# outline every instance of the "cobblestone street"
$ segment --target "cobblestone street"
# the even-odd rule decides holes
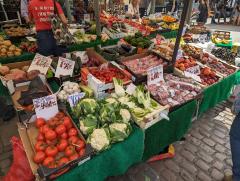
[[[186,141],[181,141],[174,144],[176,154],[174,158],[161,161],[157,161],[149,164],[140,164],[130,168],[124,176],[110,178],[109,180],[113,181],[120,180],[124,181],[128,180],[145,181],[149,180],[172,181],[219,181],[223,179],[225,172],[231,173],[231,168],[232,164],[229,140],[229,130],[235,115],[230,112],[231,104],[227,102],[223,102],[214,108],[205,113],[200,119],[194,121],[191,128],[185,137]]]
[[[130,168],[127,173],[123,176],[109,178],[108,180],[121,180],[128,181],[126,180],[146,181],[150,180],[171,181],[183,181],[181,180],[190,181],[218,181],[222,179],[226,170],[231,170],[232,162],[229,141],[229,130],[234,116],[230,110],[231,104],[224,101],[223,103],[205,113],[201,118],[193,123],[191,128],[185,137],[185,141],[181,141],[174,144],[176,154],[174,158],[155,162],[149,164],[143,163]],[[0,124],[0,167],[2,175],[8,171],[12,161],[12,155],[10,143],[10,139],[13,135],[17,135],[16,120],[13,120],[9,122]]]

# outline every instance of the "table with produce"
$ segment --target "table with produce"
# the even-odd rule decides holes
[[[11,63],[11,58],[26,52],[35,53],[37,48],[36,43],[25,38],[14,44],[10,41],[17,41],[6,37],[0,39],[1,52],[0,56],[9,58],[10,62],[3,61],[0,67],[1,90],[0,94],[10,98],[19,118],[18,129],[30,166],[34,174],[43,179],[72,180],[103,180],[108,177],[122,174],[132,165],[148,159],[161,151],[170,144],[181,139],[191,125],[192,118],[201,114],[218,103],[227,99],[235,82],[238,71],[234,61],[236,55],[228,49],[217,47],[208,52],[194,44],[183,43],[180,47],[181,52],[174,65],[172,59],[174,44],[174,40],[169,40],[159,35],[152,37],[146,36],[157,30],[178,28],[177,19],[167,15],[145,18],[142,23],[115,17],[103,12],[100,19],[105,26],[100,38],[96,36],[94,31],[95,27],[94,23],[90,23],[83,26],[71,26],[71,32],[75,43],[72,47],[72,51],[60,57],[47,57],[37,54],[26,61]],[[195,34],[207,30],[202,27],[192,27],[188,33]],[[8,30],[8,36],[12,35],[15,27]],[[18,36],[24,31],[16,28],[19,32]],[[104,42],[106,46],[96,46]],[[169,68],[174,68],[171,72]]]

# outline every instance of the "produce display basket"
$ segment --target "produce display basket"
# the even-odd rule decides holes
[[[96,48],[97,52],[103,56],[106,60],[111,61],[116,61],[122,57],[130,56],[136,54],[137,52],[137,48],[132,46],[131,45],[132,49],[130,52],[123,55],[119,55],[118,53],[114,54],[111,54],[104,51],[105,50],[109,49],[116,48],[119,46],[117,45],[111,45],[113,46],[108,46],[99,48],[99,47]]]
[[[234,72],[231,74],[233,74],[239,70],[239,67],[235,66],[236,65],[229,64],[226,62],[218,58],[212,54],[208,52],[204,51],[203,52],[208,54],[209,56],[210,57],[211,57],[217,60],[217,61],[222,63],[225,67],[229,68],[234,69]],[[221,73],[208,65],[208,66],[214,70],[220,75],[223,77],[226,77],[230,75],[223,73]]]
[[[137,74],[135,73],[126,66],[125,66],[123,62],[131,61],[132,60],[141,58],[145,57],[149,55],[155,55],[159,58],[163,59],[165,63],[166,62],[167,62],[167,66],[163,68],[165,69],[163,70],[168,69],[169,65],[170,67],[170,62],[163,58],[158,54],[157,54],[154,52],[149,51],[144,53],[143,53],[130,56],[126,57],[123,57],[117,60],[118,63],[123,66],[126,70],[132,74],[132,81],[137,84],[139,84],[146,81],[147,79],[147,73],[143,74]]]
[[[161,114],[168,115],[169,110],[169,106],[168,105],[164,106],[162,106],[158,103],[156,102],[158,101],[152,100],[156,103],[159,104],[160,108],[148,114],[141,120],[140,121],[138,120],[133,116],[132,117],[134,122],[141,128],[146,130],[147,129],[150,127],[163,119],[165,118]]]
[[[44,180],[53,180],[59,176],[82,164],[87,161],[91,159],[91,158],[95,153],[91,146],[87,144],[85,139],[77,127],[73,120],[72,121],[72,122],[74,126],[78,131],[78,135],[82,138],[81,139],[85,141],[86,147],[86,151],[84,156],[75,160],[71,161],[68,163],[62,166],[55,168],[48,168],[42,165],[39,165],[33,162],[33,158],[35,151],[34,146],[38,132],[38,131],[34,124],[34,120],[36,119],[36,115],[33,115],[30,120],[28,120],[24,121],[24,124],[20,123],[18,123],[18,131],[24,147],[29,163],[33,173],[37,178],[39,177]],[[61,109],[61,111],[71,118],[65,109]]]

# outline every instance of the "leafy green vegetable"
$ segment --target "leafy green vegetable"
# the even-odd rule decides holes
[[[126,138],[128,137],[131,132],[132,128],[131,129],[131,125],[124,123],[114,123],[110,125],[109,124],[109,128],[111,137],[111,141],[113,142],[117,142],[122,141]]]
[[[95,128],[97,128],[98,122],[97,123],[97,118],[94,116],[90,114],[86,116],[86,117],[79,120],[80,124],[80,130],[84,133],[82,134],[88,135],[92,133]]]

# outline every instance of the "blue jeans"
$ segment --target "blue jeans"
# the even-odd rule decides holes
[[[48,56],[52,55],[56,56],[60,56],[67,51],[65,47],[57,46],[56,41],[53,34],[52,30],[42,30],[37,32],[37,39],[38,51],[41,55]]]
[[[232,126],[231,125],[230,136],[230,142],[232,155],[233,167],[233,180],[236,181],[240,181],[240,113],[239,113],[234,120]]]

